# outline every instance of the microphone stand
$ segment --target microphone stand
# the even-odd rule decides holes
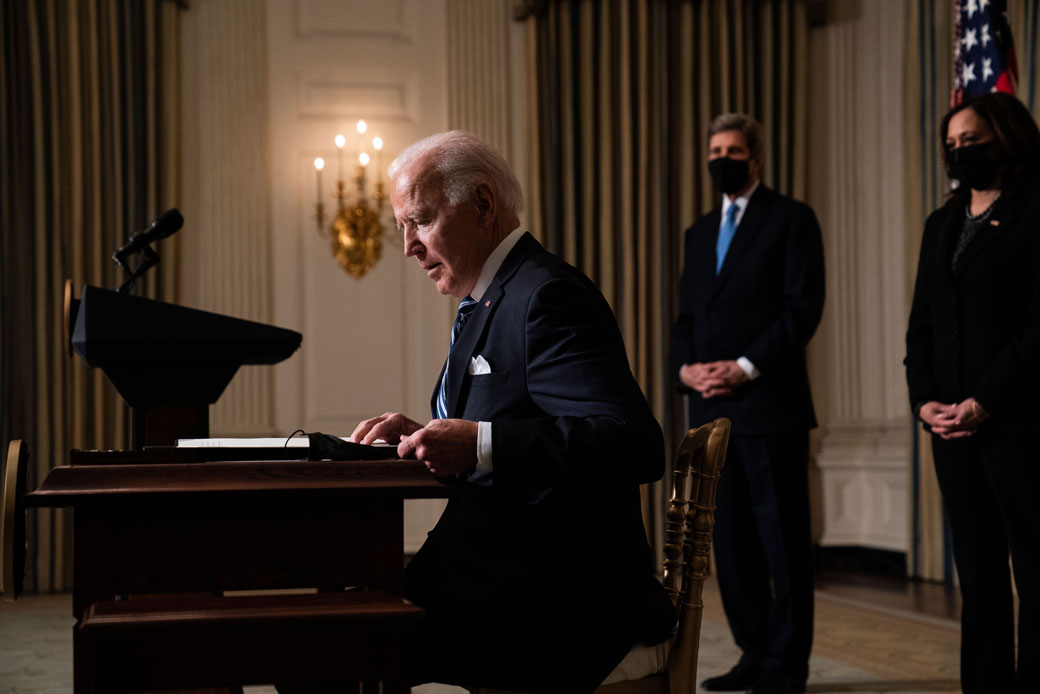
[[[112,258],[123,270],[126,274],[127,278],[117,291],[120,294],[126,294],[131,292],[135,285],[136,280],[140,277],[149,269],[159,263],[160,255],[148,245],[143,245],[139,250],[135,251],[118,250],[113,253]],[[135,268],[131,268],[127,258],[138,255],[140,260]]]

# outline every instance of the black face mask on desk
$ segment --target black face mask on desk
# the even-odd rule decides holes
[[[741,190],[748,181],[749,173],[748,160],[739,160],[726,157],[720,157],[715,159],[709,160],[708,165],[709,174],[716,184],[724,194],[731,195]]]
[[[398,458],[396,446],[376,446],[364,445],[346,441],[341,438],[318,432],[307,433],[309,441],[308,460],[314,461],[325,460],[350,461],[359,460],[371,460],[394,459]]]
[[[951,177],[958,180],[963,185],[975,190],[986,190],[996,178],[998,171],[997,162],[991,158],[991,142],[985,142],[961,147],[949,151],[948,156]]]

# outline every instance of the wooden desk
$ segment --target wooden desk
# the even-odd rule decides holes
[[[165,463],[154,453],[73,453],[73,465],[53,468],[39,489],[25,496],[29,507],[73,507],[74,541],[73,616],[80,621],[91,604],[125,595],[267,589],[316,588],[333,591],[355,586],[401,595],[403,587],[403,499],[445,497],[448,489],[436,481],[420,461],[342,462],[273,461]],[[81,662],[78,627],[75,636],[77,692],[87,666]],[[81,464],[95,459],[103,465]]]

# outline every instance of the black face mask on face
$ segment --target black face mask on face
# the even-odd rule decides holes
[[[950,150],[948,156],[951,177],[972,189],[979,190],[985,190],[992,184],[998,173],[997,163],[991,158],[991,142],[985,142],[976,144],[964,146]]]
[[[724,194],[731,195],[741,190],[747,182],[749,177],[749,166],[747,160],[738,160],[725,157],[720,157],[708,161],[708,170],[711,177]]]

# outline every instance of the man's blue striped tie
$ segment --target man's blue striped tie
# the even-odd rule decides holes
[[[449,354],[441,380],[436,405],[437,418],[442,419],[447,418],[446,390],[450,363],[450,354],[457,338],[461,332],[467,319],[475,308],[478,302],[467,296],[460,302],[457,314],[452,330],[449,348]]]
[[[720,228],[716,246],[716,274],[719,274],[729,247],[737,228],[736,219],[740,209],[738,205],[734,203],[729,206],[724,220]]]

